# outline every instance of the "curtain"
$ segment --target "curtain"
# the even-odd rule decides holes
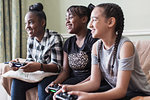
[[[0,0],[0,62],[4,62],[9,61],[16,58],[25,58],[26,56],[26,42],[27,36],[24,27],[24,8],[23,3],[24,5],[24,0]]]

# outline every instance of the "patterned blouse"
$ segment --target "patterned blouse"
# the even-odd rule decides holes
[[[98,40],[93,38],[92,39],[92,35],[90,30],[88,30],[86,37],[84,41],[84,43],[81,48],[77,46],[79,45],[76,44],[76,36],[73,36],[67,39],[64,45],[64,50],[68,55],[69,66],[73,72],[72,75],[72,76],[79,77],[87,75],[90,75],[91,69],[91,53],[92,45]]]
[[[27,58],[26,56],[27,61],[33,61],[41,63],[46,64],[52,63],[57,64],[59,71],[60,71],[62,66],[62,62],[63,48],[62,49],[63,44],[62,37],[57,32],[53,32],[53,31],[47,29],[45,32],[43,39],[42,38],[41,42],[37,41],[38,40],[34,37],[28,37],[27,46]]]

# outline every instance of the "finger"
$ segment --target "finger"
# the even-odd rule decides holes
[[[64,85],[61,84],[57,84],[62,87]]]
[[[56,95],[62,92],[62,89],[58,90],[55,94]]]
[[[19,68],[23,70],[23,72],[31,72],[26,68]]]
[[[53,100],[56,100],[55,96],[53,96]]]
[[[17,57],[16,61],[19,62],[19,59]]]
[[[12,67],[13,67],[13,65],[10,61],[9,63],[9,66]]]
[[[49,93],[48,88],[49,87],[53,84],[51,82],[45,89],[46,92]]]
[[[11,69],[15,71],[19,69],[16,67],[11,67]]]
[[[75,95],[79,96],[79,93],[81,92],[77,91],[72,91],[67,93],[71,95]]]
[[[57,83],[54,82],[52,82],[48,85],[51,86],[55,86],[53,85]]]
[[[62,92],[67,92],[67,85],[61,85],[62,87]]]
[[[25,65],[20,67],[22,69],[27,69],[28,68],[28,64]]]
[[[54,93],[53,98],[53,100],[56,100],[56,93],[58,92]]]
[[[21,69],[26,69],[26,66],[22,66],[22,67],[19,68]]]
[[[45,89],[45,90],[48,94],[48,85]]]

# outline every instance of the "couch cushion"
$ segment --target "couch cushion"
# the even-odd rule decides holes
[[[150,84],[150,73],[149,75],[150,67],[150,40],[140,40],[136,42],[134,42],[134,44],[135,46],[139,55],[140,63],[142,68],[148,79],[148,80]]]

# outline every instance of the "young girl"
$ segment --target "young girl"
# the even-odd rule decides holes
[[[93,39],[91,32],[87,27],[89,20],[90,20],[91,10],[93,10],[92,5],[90,5],[87,7],[79,5],[72,5],[67,9],[66,18],[66,24],[67,30],[69,34],[74,34],[74,35],[67,39],[64,44],[64,53],[63,70],[53,82],[49,84],[49,86],[53,86],[55,84],[72,84],[72,85],[89,80],[89,79],[91,72],[91,55],[92,45],[98,40],[94,38]],[[50,96],[48,96],[46,100],[51,100],[53,94],[50,94]],[[48,91],[48,86],[46,89],[47,93]]]
[[[32,72],[40,70],[47,72],[57,72],[61,71],[62,62],[63,50],[63,46],[62,48],[63,42],[60,35],[58,33],[48,29],[46,29],[46,15],[44,11],[43,10],[43,5],[40,3],[36,3],[30,6],[29,5],[29,10],[26,14],[25,17],[25,28],[28,34],[27,49],[27,55],[26,60],[29,62],[24,66],[19,68],[23,69],[24,72]],[[26,91],[32,88],[37,86],[38,88],[38,94],[39,100],[43,100],[49,95],[45,91],[46,86],[57,77],[55,76],[51,76],[44,78],[42,81],[34,83],[31,83],[23,81],[17,79],[13,79],[12,81],[11,90],[11,100],[26,100]],[[18,70],[18,68],[16,67],[10,67],[14,70]]]
[[[124,25],[124,17],[123,13],[121,9],[118,5],[110,3],[105,3],[103,4],[97,5],[92,12],[91,17],[90,27],[92,31],[92,36],[95,38],[100,38],[100,40],[96,42],[93,46],[92,51],[92,65],[91,76],[90,80],[84,83],[75,85],[64,85],[61,90],[54,95],[55,97],[59,92],[64,91],[69,92],[69,94],[77,95],[78,96],[78,100],[102,100],[123,99],[123,98],[127,100],[131,98],[140,95],[138,96],[143,96],[150,95],[150,86],[147,81],[146,77],[142,70],[140,66],[139,59],[137,52],[132,42],[127,38],[123,36],[122,36]],[[88,92],[93,91],[97,91],[101,85],[101,81],[103,77],[111,88],[109,89],[104,89],[107,91],[102,91],[101,88],[100,89],[101,92],[93,93],[85,93]],[[79,92],[81,91],[86,91],[84,92]]]

